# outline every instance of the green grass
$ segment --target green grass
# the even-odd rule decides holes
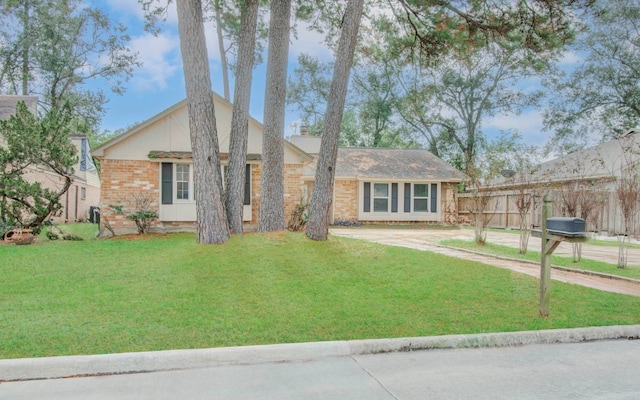
[[[634,265],[629,265],[624,269],[618,268],[616,264],[607,263],[583,258],[580,262],[574,263],[572,258],[557,256],[552,255],[552,264],[564,267],[604,273],[608,274],[637,279],[640,279],[640,266]],[[440,241],[440,244],[498,256],[540,262],[540,251],[530,250],[524,255],[518,253],[518,249],[513,247],[488,243],[484,245],[477,245],[474,241],[454,239]]]
[[[606,239],[595,239],[590,237],[586,243],[590,245],[602,246],[607,247],[618,247],[618,240],[614,237],[610,237]],[[520,235],[520,229],[490,228],[487,228],[487,231],[491,232],[512,234],[513,235]],[[628,247],[632,249],[640,249],[640,244],[636,243],[629,243]],[[462,226],[462,229],[472,230],[475,228],[472,226]]]
[[[53,228],[49,227],[44,227],[38,239],[40,241],[49,241],[45,233],[50,230],[59,235],[61,231],[65,234],[72,234],[80,237],[84,240],[92,240],[97,238],[99,228],[97,224],[87,223],[83,223],[61,224],[56,223]]]
[[[617,240],[605,240],[599,239],[601,240],[590,238],[587,243],[591,245],[594,245],[608,247],[618,247],[619,245]],[[628,243],[627,246],[631,249],[640,249],[640,244],[636,243]]]
[[[538,317],[538,284],[535,278],[505,270],[446,256],[334,237],[325,242],[312,242],[302,234],[282,232],[273,234],[249,234],[220,246],[196,245],[193,234],[177,234],[133,240],[122,238],[82,241],[42,241],[30,246],[0,246],[0,358],[13,358],[280,343],[526,330],[640,323],[640,298],[610,293],[554,282],[551,297],[551,318]]]

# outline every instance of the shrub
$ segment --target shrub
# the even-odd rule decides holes
[[[354,227],[352,226],[358,227],[362,225],[362,223],[356,220],[355,220],[338,219],[334,221],[333,226],[349,226]]]
[[[16,229],[16,226],[9,222],[0,220],[0,240],[3,240],[6,233],[14,229]]]
[[[148,234],[151,225],[153,221],[158,218],[158,214],[156,211],[145,209],[138,209],[133,213],[127,214],[125,218],[132,220],[136,223],[137,230],[139,234]]]
[[[308,222],[308,215],[309,203],[305,202],[301,199],[300,203],[296,205],[294,210],[288,223],[288,230],[296,232],[302,231]]]
[[[119,205],[111,205],[109,206],[115,214],[124,214],[124,209],[132,209],[132,212],[125,215],[126,218],[135,222],[138,234],[148,234],[153,221],[159,217],[157,211],[151,209],[151,205],[153,201],[153,197],[150,194],[142,193],[137,194],[132,194],[127,202],[127,206]]]
[[[83,238],[79,236],[74,234],[69,233],[63,235],[63,239],[69,241],[81,241],[85,240]]]

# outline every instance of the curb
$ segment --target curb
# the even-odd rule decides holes
[[[387,339],[380,339],[249,346],[190,350],[173,350],[153,352],[127,353],[100,355],[55,357],[0,360],[0,382],[53,379],[90,376],[111,375],[205,368],[219,366],[301,361],[331,357],[340,357],[370,354],[419,350],[514,346],[538,344],[571,343],[600,340],[640,339],[640,325],[617,326],[477,334]]]

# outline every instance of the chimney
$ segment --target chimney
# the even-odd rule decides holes
[[[309,135],[308,134],[308,127],[305,125],[301,125],[300,128],[300,135],[305,136]]]

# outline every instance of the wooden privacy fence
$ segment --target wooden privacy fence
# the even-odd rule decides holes
[[[514,190],[507,192],[498,192],[487,194],[487,204],[483,216],[486,226],[493,228],[506,228],[519,229],[520,225],[520,215],[516,204],[517,194]],[[605,200],[599,209],[586,221],[587,231],[613,236],[622,232],[624,226],[618,200],[615,192],[607,192]],[[459,193],[458,198],[458,206],[459,220],[466,224],[473,224],[474,216],[474,193]],[[529,212],[529,223],[536,227],[540,227],[542,223],[542,196],[536,196]],[[551,189],[548,193],[553,200],[552,216],[566,216],[560,200],[560,192]],[[640,238],[640,202],[638,203],[637,212],[629,229],[630,235],[635,238]]]

